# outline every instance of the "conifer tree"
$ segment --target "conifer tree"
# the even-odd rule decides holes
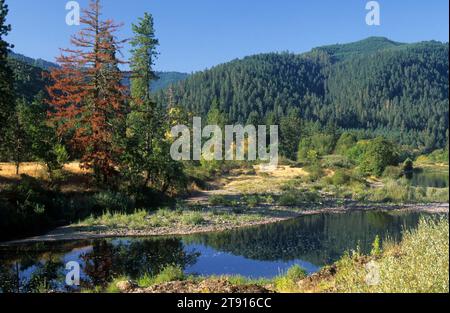
[[[111,20],[101,20],[101,9],[99,0],[92,0],[88,9],[83,11],[83,17],[80,21],[84,27],[77,36],[72,37],[71,43],[76,48],[64,50],[58,61],[61,67],[52,70],[50,77],[55,83],[47,88],[50,97],[51,113],[58,130],[59,135],[68,137],[73,148],[82,154],[82,167],[93,169],[97,179],[105,182],[116,173],[121,147],[115,141],[117,132],[126,112],[126,97],[125,88],[122,84],[122,74],[117,66],[123,62],[117,59],[116,54],[124,41],[118,41],[114,34],[120,26]]]
[[[160,44],[155,37],[153,17],[150,13],[145,13],[144,17],[139,19],[139,23],[132,25],[134,36],[130,42],[132,47],[131,67],[132,71],[131,82],[131,111],[127,119],[127,144],[129,148],[126,154],[126,172],[133,177],[133,182],[139,181],[135,178],[140,178],[141,182],[139,185],[144,188],[150,186],[164,193],[176,182],[180,181],[182,174],[181,166],[170,158],[170,140],[168,136],[170,124],[170,118],[163,108],[157,106],[157,104],[152,98],[150,86],[157,76],[153,69],[154,62],[157,55],[156,47]]]
[[[8,65],[7,59],[9,50],[13,46],[5,41],[5,38],[11,30],[11,26],[5,22],[8,12],[8,5],[6,5],[5,0],[0,0],[0,151],[10,148],[10,141],[7,132],[11,126],[13,119],[15,103],[14,96],[13,73],[11,69]]]

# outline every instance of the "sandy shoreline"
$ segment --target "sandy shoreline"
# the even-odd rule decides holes
[[[326,213],[343,213],[353,211],[367,211],[371,210],[388,211],[395,211],[434,213],[449,213],[449,203],[411,204],[365,204],[353,203],[355,204],[330,207],[321,207],[313,209],[307,209],[295,212],[287,210],[288,214],[279,217],[269,216],[265,217],[261,220],[250,222],[244,222],[237,224],[220,224],[210,225],[206,224],[193,226],[176,227],[161,227],[143,230],[123,229],[125,228],[111,230],[106,227],[96,227],[68,226],[60,227],[44,235],[0,243],[0,246],[8,246],[37,243],[40,242],[52,242],[82,240],[96,239],[118,237],[142,237],[180,235],[185,235],[223,231],[247,227],[258,226],[281,222],[306,215]],[[286,207],[276,207],[282,209],[286,209]]]

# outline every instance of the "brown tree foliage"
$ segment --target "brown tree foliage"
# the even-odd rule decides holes
[[[51,108],[50,113],[51,120],[55,123],[59,135],[69,138],[72,149],[79,152],[82,157],[81,161],[84,168],[93,168],[97,178],[105,181],[116,173],[118,155],[121,153],[120,146],[115,143],[115,138],[126,113],[126,89],[122,84],[122,74],[118,67],[122,62],[116,56],[123,41],[118,41],[114,34],[120,26],[111,20],[101,21],[101,9],[99,0],[92,0],[88,9],[83,11],[83,16],[80,22],[84,27],[77,35],[72,37],[71,42],[74,48],[70,49],[62,49],[62,54],[57,60],[61,68],[53,69],[50,74],[53,84],[47,88],[50,98],[49,103]]]

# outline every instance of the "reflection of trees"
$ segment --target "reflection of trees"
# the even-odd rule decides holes
[[[58,280],[61,279],[61,267],[64,265],[58,260],[53,260],[52,259],[45,261],[36,261],[33,265],[27,266],[23,266],[18,263],[11,265],[4,264],[0,265],[0,291],[5,293],[20,292],[30,293],[31,292],[42,292],[48,290],[52,290],[58,288]],[[32,273],[27,277],[21,277],[20,272],[33,267]]]
[[[403,226],[416,226],[419,214],[393,215],[388,213],[372,211],[374,212],[356,212],[341,214],[323,214],[307,216],[286,222],[245,229],[241,229],[220,233],[195,235],[187,237],[186,243],[198,243],[211,246],[216,249],[258,260],[266,260],[270,261],[279,260],[289,261],[295,259],[301,259],[317,265],[328,264],[338,259],[344,251],[355,249],[359,246],[361,250],[365,252],[369,251],[372,243],[376,235],[383,237],[389,234],[392,239],[400,232]]]
[[[102,240],[90,242],[90,251],[79,256],[82,263],[82,269],[87,279],[83,280],[83,285],[103,286],[116,276],[128,276],[135,279],[146,273],[153,275],[157,274],[168,265],[179,266],[184,269],[189,265],[195,263],[199,255],[198,253],[188,253],[184,251],[183,244],[180,239],[170,238],[157,238],[153,239],[135,239],[128,241],[122,241]],[[12,249],[5,253],[0,253],[0,292],[17,292],[19,286],[21,292],[38,292],[44,289],[64,289],[65,265],[62,261],[65,255],[75,248],[86,247],[87,242],[83,242],[81,246],[74,243],[70,245],[63,243],[58,246],[53,243],[47,245],[41,244],[25,248]],[[22,275],[18,281],[18,273]],[[24,272],[28,273],[25,278]]]
[[[448,172],[442,172],[424,171],[422,172],[414,172],[409,174],[409,176],[405,175],[407,179],[409,179],[412,186],[432,187],[441,188],[445,188],[449,187],[449,176]]]
[[[135,279],[147,273],[151,275],[158,274],[162,269],[168,265],[180,266],[183,270],[187,266],[196,262],[198,255],[197,253],[185,253],[182,242],[178,239],[150,239],[148,240],[135,240],[128,242],[124,242],[113,244],[113,242],[105,240],[94,242],[92,251],[83,255],[82,258],[85,263],[83,270],[93,285],[104,285],[111,280],[112,277],[124,276],[128,276]]]

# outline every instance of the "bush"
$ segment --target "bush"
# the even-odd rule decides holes
[[[165,267],[159,274],[155,276],[154,280],[154,284],[160,284],[168,282],[177,281],[181,281],[185,279],[186,278],[184,273],[181,267],[172,265]]]
[[[335,169],[343,168],[348,169],[353,168],[354,164],[350,159],[345,156],[337,155],[327,155],[329,156],[324,156],[322,159],[322,165],[324,168]]]
[[[277,276],[274,280],[275,289],[279,292],[295,292],[298,288],[298,282],[303,279],[306,278],[307,274],[305,270],[298,265],[294,265],[293,267],[289,268],[286,274]]]
[[[312,203],[316,202],[320,199],[320,195],[315,191],[290,190],[285,192],[280,196],[277,203],[283,206],[290,206],[301,205],[305,203]]]
[[[252,195],[244,197],[244,200],[247,206],[251,208],[258,206],[261,200],[258,195]]]
[[[360,163],[360,167],[363,172],[374,175],[378,176],[382,175],[385,168],[390,165],[394,165],[397,163],[398,155],[396,148],[392,143],[388,141],[381,137],[379,137],[371,141],[363,155]]]
[[[337,141],[335,151],[336,153],[341,155],[345,155],[349,149],[350,149],[357,143],[357,139],[356,138],[353,134],[346,132],[344,132]]]
[[[186,277],[181,267],[172,265],[168,265],[158,274],[153,276],[151,274],[147,273],[140,277],[137,281],[138,286],[142,288],[147,288],[152,286],[169,282],[178,281],[182,281],[186,279]]]
[[[397,166],[387,166],[384,171],[382,176],[388,178],[397,179],[401,177],[402,173],[403,173],[401,168]]]
[[[318,163],[316,163],[305,168],[309,175],[308,176],[309,181],[313,182],[317,181],[324,176],[324,172],[323,170]]]
[[[413,161],[409,158],[408,158],[404,161],[403,166],[403,171],[406,172],[410,172],[414,170],[414,166]]]
[[[205,221],[201,213],[197,212],[189,212],[191,213],[187,213],[182,216],[182,222],[187,225],[200,225],[204,223]]]
[[[218,205],[225,206],[230,206],[231,204],[231,202],[226,196],[222,195],[213,195],[208,198],[208,200],[209,204],[215,206],[220,206]]]
[[[351,177],[343,170],[337,170],[331,178],[331,180],[332,184],[336,186],[340,186],[348,184],[351,180]]]
[[[99,211],[120,212],[128,212],[134,209],[135,205],[135,201],[127,195],[121,193],[109,191],[101,191],[103,192],[96,193],[93,197],[95,209]]]

